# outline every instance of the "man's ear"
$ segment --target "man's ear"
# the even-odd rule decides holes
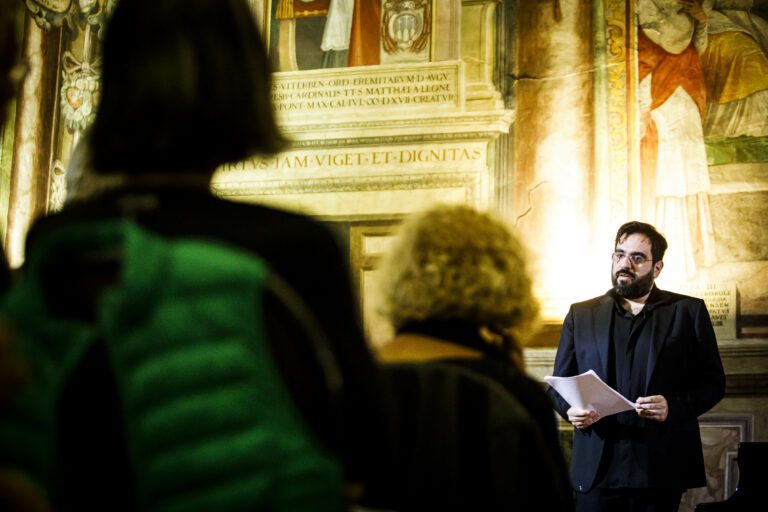
[[[659,260],[653,264],[653,273],[654,279],[658,277],[664,265],[662,260]]]

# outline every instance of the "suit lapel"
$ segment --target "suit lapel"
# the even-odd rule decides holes
[[[647,394],[648,390],[658,358],[666,343],[672,324],[675,314],[676,304],[668,302],[668,296],[666,292],[658,290],[659,297],[658,300],[665,303],[655,307],[651,315],[651,323],[650,327],[651,339],[651,347],[649,351],[648,363],[646,373],[645,394]]]
[[[612,323],[612,316],[615,303],[611,296],[605,295],[593,312],[593,339],[597,349],[599,367],[594,369],[604,381],[607,377],[607,371],[610,339],[611,339],[610,331]]]

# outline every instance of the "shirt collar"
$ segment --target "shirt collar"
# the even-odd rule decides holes
[[[653,285],[642,312],[649,312],[667,301],[666,297],[666,293],[658,288],[655,283]],[[607,293],[614,301],[617,310],[623,314],[626,310],[623,307],[624,298],[619,295],[612,289],[607,292]]]

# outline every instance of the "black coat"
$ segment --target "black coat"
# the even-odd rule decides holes
[[[507,354],[483,339],[474,323],[459,319],[433,319],[407,324],[393,341],[380,347],[378,353],[390,381],[398,411],[400,440],[393,452],[399,454],[396,486],[382,508],[398,510],[536,510],[568,511],[573,509],[572,497],[559,441],[554,412],[541,384],[514,367]]]
[[[540,425],[519,400],[501,383],[490,377],[450,360],[409,363],[387,363],[384,368],[395,393],[401,428],[396,486],[387,505],[396,510],[409,511],[436,510],[476,510],[491,511],[526,510],[570,511],[573,507],[567,483],[561,476],[562,457],[557,446],[551,446],[551,440],[544,436]]]
[[[656,303],[649,319],[652,344],[649,354],[644,396],[662,395],[668,400],[669,414],[665,422],[645,421],[644,438],[637,441],[638,447],[647,451],[650,486],[680,489],[706,486],[702,447],[697,418],[722,400],[725,390],[725,376],[709,314],[702,300],[654,288],[647,301]],[[564,322],[554,367],[554,376],[574,376],[591,369],[604,381],[608,380],[609,353],[611,323],[615,302],[611,295],[607,294],[572,306]],[[586,492],[593,487],[607,439],[615,436],[610,427],[614,423],[602,420],[585,429],[575,429],[571,468],[572,484],[577,491]],[[551,387],[548,392],[558,413],[566,420],[569,404]]]
[[[378,368],[366,345],[350,280],[349,270],[336,239],[328,228],[307,217],[268,207],[222,200],[201,189],[174,187],[118,190],[81,202],[70,204],[61,212],[38,221],[28,235],[27,252],[34,250],[37,241],[60,227],[128,216],[145,228],[164,237],[206,239],[235,246],[256,253],[302,298],[330,342],[344,381],[343,417],[334,422],[323,394],[322,378],[296,345],[303,334],[289,315],[267,297],[265,305],[266,326],[276,361],[299,408],[320,439],[342,455],[348,479],[373,485],[387,469],[384,460],[389,432],[387,402]],[[120,443],[119,418],[101,404],[113,404],[115,398],[103,353],[97,351],[85,358],[85,367],[75,373],[63,399],[62,432],[77,439],[72,444],[74,464],[84,471],[94,468],[86,492],[103,487],[105,496],[116,479],[114,473],[99,468],[102,463],[114,465],[118,457],[111,452]],[[62,268],[51,272],[52,303],[59,309],[67,309],[74,301],[70,292],[72,269],[63,261]],[[86,445],[93,460],[84,456],[80,442]]]

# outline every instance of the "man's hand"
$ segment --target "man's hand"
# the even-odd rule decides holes
[[[581,429],[587,428],[599,420],[600,416],[598,412],[571,407],[567,411],[568,419],[576,428]]]
[[[707,16],[706,12],[703,8],[702,4],[702,0],[679,0],[681,7],[678,12],[683,12],[688,14],[694,19],[699,22],[703,23],[707,21]]]
[[[661,422],[665,421],[668,416],[668,403],[665,397],[661,395],[655,395],[648,397],[639,397],[636,401],[636,405],[635,409],[639,416],[648,419]]]

